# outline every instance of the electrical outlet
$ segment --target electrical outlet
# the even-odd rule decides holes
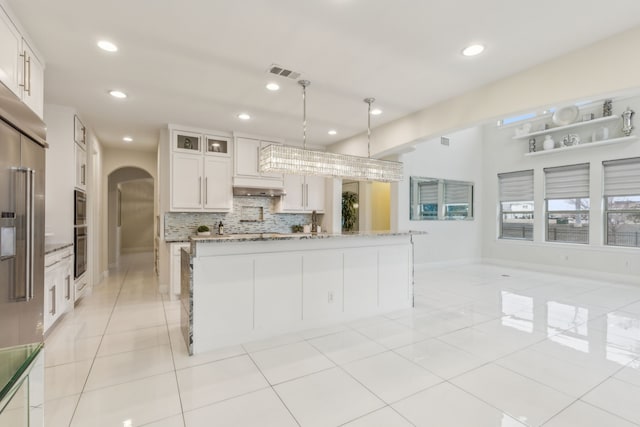
[[[332,303],[334,299],[334,297],[333,292],[328,292],[328,303]]]

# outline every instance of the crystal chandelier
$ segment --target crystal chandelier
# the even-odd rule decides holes
[[[368,151],[368,157],[355,156],[315,150],[306,149],[306,134],[307,130],[306,111],[306,89],[311,83],[307,80],[301,80],[297,82],[302,86],[303,108],[303,148],[298,147],[272,144],[265,147],[260,151],[260,171],[265,172],[272,172],[299,175],[313,175],[351,179],[361,181],[371,181],[394,182],[403,180],[403,165],[399,162],[371,159],[370,154],[370,138],[371,134],[370,121],[371,105],[375,98],[368,98],[364,100],[368,105],[368,127],[367,131]]]

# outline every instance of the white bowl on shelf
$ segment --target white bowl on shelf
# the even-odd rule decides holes
[[[553,123],[559,126],[563,126],[568,125],[573,123],[577,120],[579,115],[579,111],[578,107],[574,106],[568,106],[559,109],[554,112],[552,118]]]

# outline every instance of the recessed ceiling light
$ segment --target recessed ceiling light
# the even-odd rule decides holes
[[[329,130],[328,133],[329,135],[333,135],[332,136],[337,134],[337,131],[335,130]]]
[[[271,82],[267,84],[266,87],[269,91],[277,91],[281,88],[280,87],[277,83]]]
[[[124,92],[117,90],[112,90],[108,92],[110,95],[116,98],[120,98],[122,99],[127,97],[127,96]]]
[[[377,108],[371,110],[371,115],[378,115],[382,114],[382,110]]]
[[[97,44],[99,48],[105,51],[110,52],[114,52],[118,51],[118,47],[114,44],[111,42],[104,40],[100,40]]]
[[[124,138],[123,136],[123,141],[126,142],[132,142],[133,140],[133,138],[129,136],[125,136]]]
[[[237,117],[242,120],[247,120],[251,119],[251,116],[249,114],[245,113],[239,113]]]
[[[483,52],[485,48],[484,46],[479,44],[474,44],[476,45],[471,45],[462,50],[462,54],[465,56],[474,56],[479,54]]]

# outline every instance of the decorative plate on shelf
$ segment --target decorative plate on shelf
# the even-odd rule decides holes
[[[553,123],[560,126],[568,125],[575,122],[579,115],[579,111],[578,107],[574,106],[567,106],[559,109],[554,112],[552,118]]]

